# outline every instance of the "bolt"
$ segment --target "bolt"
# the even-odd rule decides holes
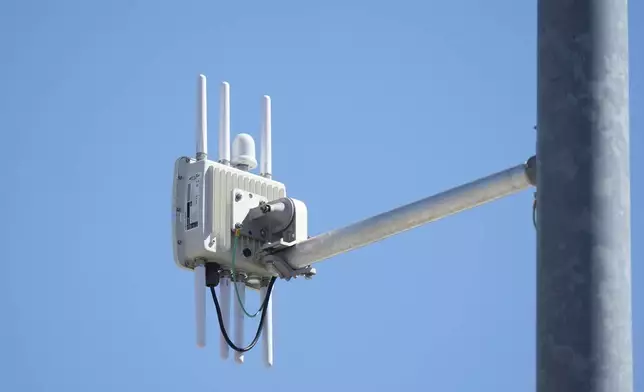
[[[178,179],[181,180],[184,178],[180,175],[179,177],[178,175]]]
[[[182,243],[181,239],[180,241],[179,239],[177,242],[178,245],[181,245]]]
[[[188,163],[190,163],[190,159],[189,158],[185,158],[185,162]]]
[[[316,274],[316,272],[315,268],[310,268],[310,266],[306,267],[309,269],[307,273],[306,271],[304,274],[305,279],[308,280],[312,279]]]
[[[242,199],[242,195],[239,193],[238,192],[235,196],[235,201],[237,202],[241,200]]]
[[[176,212],[181,212],[181,208],[177,207],[176,210]]]
[[[249,193],[249,198],[253,198],[253,195]]]

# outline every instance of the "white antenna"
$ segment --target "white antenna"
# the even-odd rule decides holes
[[[207,155],[207,84],[205,75],[199,74],[197,115],[196,144],[196,156],[197,160],[201,160],[206,159]]]
[[[262,332],[263,352],[264,362],[267,367],[271,367],[273,364],[273,339],[272,306],[272,293],[268,300],[266,307],[263,311],[265,312]],[[260,290],[260,303],[264,302],[267,292],[267,285],[270,280],[263,280]]]
[[[261,138],[260,175],[270,179],[272,176],[272,116],[271,99],[269,95],[264,95],[262,101],[262,119]],[[263,351],[264,362],[267,367],[273,366],[273,335],[272,304],[272,295],[271,295],[264,310],[264,321],[262,333]],[[260,290],[260,303],[264,302],[267,292],[267,287],[268,281],[263,280]]]
[[[205,289],[205,265],[199,264],[194,269],[195,316],[196,328],[196,342],[198,347],[205,347],[206,343],[205,328],[206,330],[206,312]],[[198,92],[196,142],[196,156],[197,160],[204,160],[207,156],[207,84],[205,75],[199,75]]]
[[[238,293],[239,294],[238,301],[234,301],[235,332],[235,340],[234,342],[237,346],[242,347],[244,343],[244,311],[241,306],[245,303],[245,291],[246,287],[243,276],[239,275],[235,279],[234,283],[237,287]],[[244,364],[244,354],[235,350],[235,361],[240,364]]]
[[[271,99],[269,95],[264,95],[262,102],[262,118],[261,141],[261,155],[260,159],[261,163],[260,171],[260,175],[267,178],[271,178],[272,174],[272,138]]]
[[[219,286],[220,294],[220,309],[221,307],[223,326],[226,331],[230,331],[230,311],[231,289],[231,284],[230,273],[221,275]],[[220,355],[222,359],[228,359],[229,355],[229,346],[222,334],[220,332]]]
[[[246,354],[237,350],[244,345],[246,286],[260,290],[261,303],[267,305],[261,309],[263,319],[262,330],[263,361],[267,367],[273,366],[273,341],[272,298],[265,299],[276,272],[283,278],[314,275],[314,268],[289,269],[281,263],[277,268],[241,259],[236,275],[231,276],[231,267],[235,268],[235,255],[218,245],[216,240],[230,235],[231,227],[235,227],[235,235],[244,236],[251,246],[242,252],[245,259],[247,250],[273,244],[281,249],[307,239],[307,213],[305,204],[295,199],[280,197],[286,193],[285,184],[272,181],[271,98],[267,95],[262,97],[262,110],[261,131],[262,136],[260,173],[251,173],[258,165],[255,155],[255,141],[249,134],[240,133],[231,144],[230,127],[230,85],[223,81],[220,86],[218,152],[217,163],[208,155],[207,136],[207,77],[200,73],[198,80],[196,135],[196,148],[197,166],[194,160],[183,157],[176,162],[173,190],[173,247],[176,265],[194,272],[194,296],[196,344],[200,349],[206,346],[206,322],[207,286],[218,291],[214,296],[221,332],[220,355],[223,360],[233,357],[236,363],[244,364]],[[267,227],[270,231],[270,242],[261,226],[257,231],[261,238],[252,237],[250,230],[242,233],[237,219],[242,217],[250,229],[258,218],[245,220],[258,212],[262,216],[270,211]],[[207,218],[214,215],[233,219],[232,226],[224,224],[214,228],[209,227]],[[223,176],[208,177],[208,170],[213,167],[222,172]],[[231,184],[230,175],[237,176],[239,181]],[[270,202],[275,202],[268,207],[259,208]],[[247,280],[249,272],[255,279]],[[235,355],[229,355],[232,347]]]
[[[220,95],[219,131],[219,139],[218,143],[219,151],[219,163],[230,164],[230,85],[226,82],[222,82],[221,86]]]
[[[194,268],[195,300],[196,341],[197,347],[202,348],[206,346],[206,335],[205,331],[206,327],[206,312],[205,289],[206,280],[205,279],[205,265],[200,264]]]

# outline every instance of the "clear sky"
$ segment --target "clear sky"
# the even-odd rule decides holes
[[[536,3],[515,0],[418,2],[338,1],[52,1],[8,0],[0,3],[0,151],[3,157],[4,255],[0,268],[0,391],[261,391],[532,391],[535,385],[535,233],[531,220],[532,190],[443,220],[318,264],[318,276],[312,281],[277,282],[275,293],[275,368],[266,371],[261,364],[261,349],[250,352],[243,366],[219,360],[215,311],[209,301],[208,347],[200,351],[194,344],[192,274],[174,266],[171,240],[171,194],[173,163],[178,156],[194,154],[196,79],[200,72],[209,76],[211,151],[216,151],[217,87],[222,79],[231,82],[233,135],[244,131],[258,137],[262,94],[273,96],[274,177],[286,184],[289,194],[308,203],[311,234],[332,229],[520,163],[535,153]],[[644,196],[644,77],[641,72],[644,62],[644,5],[631,1],[631,116],[634,320],[636,390],[644,390],[644,321],[643,258],[644,212],[639,202]],[[248,340],[255,323],[247,322]],[[253,294],[250,308],[259,301]]]

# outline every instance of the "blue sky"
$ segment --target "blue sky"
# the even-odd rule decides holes
[[[209,391],[238,390],[299,391],[357,390],[531,391],[535,384],[535,234],[531,220],[531,190],[317,264],[318,276],[312,281],[277,282],[275,293],[275,368],[262,368],[260,350],[250,352],[243,367],[218,359],[218,332],[214,310],[209,306],[208,348],[199,351],[193,342],[192,274],[178,269],[172,259],[170,200],[174,159],[194,153],[196,76],[201,73],[208,75],[211,99],[210,122],[216,125],[218,81],[231,82],[233,134],[246,132],[259,137],[260,97],[268,93],[273,99],[274,177],[286,184],[289,194],[308,203],[311,234],[321,233],[522,162],[535,152],[536,3],[517,1],[404,2],[192,1],[8,1],[0,3],[0,122],[5,190],[0,197],[5,208],[4,261],[0,265],[0,391]],[[637,391],[642,389],[644,338],[642,246],[644,183],[643,179],[644,111],[644,52],[641,2],[631,2],[631,138],[635,368]],[[210,149],[216,151],[215,127],[211,126]]]

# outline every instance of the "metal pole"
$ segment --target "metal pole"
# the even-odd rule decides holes
[[[628,61],[627,0],[590,0],[580,1],[538,0],[538,131],[537,154],[538,159],[537,342],[537,391],[598,392],[631,392],[633,387],[631,305]]]
[[[534,164],[533,157],[528,162],[475,181],[367,219],[340,229],[328,232],[309,239],[283,251],[280,255],[294,268],[301,268],[345,252],[356,249],[405,231],[456,213],[517,192],[535,183]]]

